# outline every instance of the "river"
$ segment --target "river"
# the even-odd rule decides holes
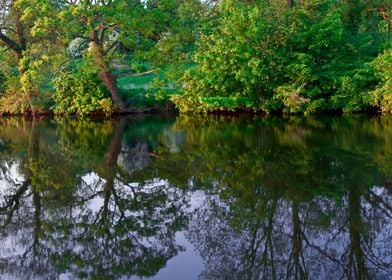
[[[106,120],[0,118],[0,269],[1,279],[233,279],[391,279],[392,269],[392,116],[287,117],[225,116],[160,116],[135,116]]]

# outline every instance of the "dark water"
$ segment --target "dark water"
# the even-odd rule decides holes
[[[360,116],[314,118],[251,118],[187,117],[169,118],[159,116],[103,121],[0,119],[0,279],[138,279],[142,278],[163,279],[392,279],[392,118]]]

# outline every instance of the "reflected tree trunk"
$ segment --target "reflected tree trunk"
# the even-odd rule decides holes
[[[308,277],[304,263],[303,250],[302,242],[303,240],[303,235],[301,227],[301,223],[299,215],[299,203],[293,200],[292,213],[293,236],[292,245],[293,245],[292,252],[292,267],[289,271],[288,275],[294,275],[294,279],[308,279]]]
[[[39,241],[41,234],[42,230],[41,211],[41,199],[39,191],[38,191],[36,186],[33,186],[32,189],[33,195],[34,215],[34,235],[33,252],[34,256],[35,256],[39,255],[38,250],[39,245]]]
[[[38,251],[39,241],[41,234],[42,229],[41,214],[41,199],[40,194],[39,187],[33,183],[35,182],[34,177],[37,176],[36,163],[39,157],[39,133],[36,126],[36,120],[37,119],[33,118],[29,140],[28,155],[28,176],[31,183],[32,181],[32,189],[34,213],[34,232],[33,253],[36,257],[38,255]]]
[[[370,279],[370,277],[366,267],[365,256],[361,244],[362,243],[361,236],[364,232],[365,226],[363,223],[361,216],[361,194],[359,188],[349,187],[348,198],[349,205],[348,206],[348,219],[349,241],[349,253],[348,268],[347,275],[349,279],[358,279],[356,280]]]
[[[241,273],[243,279],[277,279],[274,255],[274,246],[273,242],[274,236],[274,219],[277,208],[277,200],[275,197],[272,201],[267,201],[262,210],[256,206],[253,210],[255,213],[261,211],[266,214],[257,218],[251,231],[249,247],[247,249],[243,259],[243,270]],[[261,245],[263,248],[261,259],[259,254]]]
[[[106,182],[104,189],[104,201],[102,217],[103,220],[107,220],[108,211],[110,198],[114,191],[114,182],[116,175],[117,162],[121,151],[121,147],[122,139],[124,132],[127,120],[126,118],[121,118],[117,124],[116,124],[113,136],[106,155],[104,178]]]
[[[265,271],[267,271],[266,267],[270,266],[271,268],[271,275],[265,274],[264,273],[263,278],[268,278],[277,279],[274,255],[274,246],[273,241],[274,235],[273,237],[274,219],[277,208],[277,198],[274,198],[271,204],[270,210],[267,219],[268,223],[266,228],[265,231],[265,251],[263,254],[263,266]]]

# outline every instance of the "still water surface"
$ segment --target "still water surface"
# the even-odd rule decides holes
[[[0,120],[0,269],[1,279],[228,279],[392,279],[392,118],[363,116],[307,118],[209,117],[171,117],[155,116],[99,121],[53,119],[35,120],[9,118]]]

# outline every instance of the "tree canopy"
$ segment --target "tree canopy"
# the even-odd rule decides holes
[[[183,112],[239,111],[237,110],[310,114],[322,111],[355,112],[370,111],[391,112],[391,32],[391,4],[389,0],[355,1],[316,0],[306,1],[261,0],[251,1],[230,0],[212,1],[188,0],[131,0],[48,0],[37,2],[30,0],[1,0],[0,8],[0,111],[4,113],[36,113],[52,110],[56,113],[86,115],[99,112],[109,114],[116,112],[122,113],[138,106],[137,99],[150,100],[149,107],[160,99],[173,102]]]

